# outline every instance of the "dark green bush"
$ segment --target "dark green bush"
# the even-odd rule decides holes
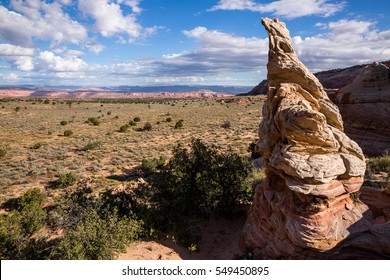
[[[81,149],[84,151],[94,150],[99,148],[102,147],[102,142],[100,141],[91,141]]]
[[[213,212],[221,215],[230,217],[239,210],[238,206],[251,200],[253,195],[252,184],[248,179],[254,168],[249,160],[231,152],[225,153],[220,152],[217,148],[207,145],[197,139],[192,141],[190,151],[180,146],[176,147],[173,151],[173,156],[161,172],[156,174],[152,179],[153,195],[153,206],[156,213],[151,216],[155,219],[150,223],[156,228],[163,230],[173,230],[182,238],[187,239],[196,220]]]
[[[135,122],[140,122],[141,121],[140,117],[136,117],[132,120]]]
[[[27,191],[23,196],[19,198],[17,205],[17,210],[21,215],[21,221],[22,227],[24,231],[27,235],[31,235],[31,234],[45,226],[45,222],[47,215],[47,211],[41,208],[43,202],[47,197],[41,193],[40,189],[35,188]]]
[[[73,131],[71,130],[65,130],[64,132],[64,136],[69,137],[72,135],[73,135]]]
[[[168,122],[172,122],[172,118],[171,117],[167,117],[169,118],[166,118],[167,123]]]
[[[141,166],[141,170],[147,175],[149,175],[155,173],[164,166],[166,160],[165,157],[161,156],[159,158],[145,159],[142,160]]]
[[[28,207],[33,206],[37,206],[41,205],[46,198],[46,195],[43,194],[39,188],[34,188],[29,190],[22,196],[17,200],[17,206],[16,208],[20,211],[27,208]]]
[[[150,122],[146,122],[143,127],[143,131],[151,131],[152,130],[152,126]]]
[[[183,127],[183,120],[178,120],[180,121],[177,121],[175,125],[175,129],[178,129]]]
[[[64,126],[68,124],[68,121],[64,120],[60,122],[60,125]]]
[[[124,124],[126,125],[121,126],[119,130],[119,132],[127,132],[130,126],[128,124]]]
[[[21,108],[18,106],[15,108],[16,113],[17,112],[19,112]]]
[[[60,175],[56,182],[56,187],[61,188],[63,188],[74,185],[79,179],[77,175],[72,172],[70,172],[61,174]]]
[[[34,144],[33,145],[31,148],[32,149],[37,149],[41,148],[43,144],[40,142],[38,142]]]
[[[0,215],[0,259],[28,259],[37,255],[37,252],[29,252],[34,244],[30,239],[33,233],[35,233],[46,225],[47,211],[42,208],[43,201],[45,200],[46,196],[37,188],[29,190],[17,200],[16,206],[14,210],[7,214]]]
[[[87,119],[87,123],[92,125],[96,126],[100,125],[100,122],[97,117],[90,117]]]
[[[136,126],[137,124],[135,121],[131,120],[130,122],[129,120],[129,125],[132,126]]]
[[[99,215],[96,211],[91,211],[86,213],[83,218],[74,229],[66,231],[63,238],[55,249],[54,254],[56,258],[65,259],[89,260],[114,259],[117,252],[125,252],[126,245],[138,238],[138,233],[140,229],[140,225],[135,219],[129,218],[123,218],[121,220],[115,212],[111,213],[107,212]]]
[[[373,172],[374,173],[383,172],[390,173],[390,156],[383,156],[381,157],[377,157],[369,158],[367,162],[367,170],[369,170]]]
[[[51,258],[60,259],[113,259],[118,252],[124,252],[127,244],[138,238],[142,230],[142,223],[135,219],[130,209],[125,213],[119,215],[116,205],[116,201],[112,204],[113,200],[107,201],[114,196],[111,192],[107,192],[102,195],[93,195],[91,188],[82,188],[73,193],[69,193],[63,197],[58,199],[57,206],[57,211],[59,219],[57,220],[58,226],[65,229],[63,238],[56,247],[53,252]]]
[[[224,121],[221,126],[222,128],[226,129],[230,129],[231,127],[231,122],[229,121]]]
[[[5,157],[6,153],[7,155],[7,150],[4,148],[0,148],[0,158]]]

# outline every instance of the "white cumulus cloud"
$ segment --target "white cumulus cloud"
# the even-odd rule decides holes
[[[94,20],[94,24],[93,28],[95,32],[99,32],[102,36],[107,37],[118,36],[118,42],[122,44],[133,43],[139,39],[143,39],[155,33],[159,29],[164,28],[160,26],[144,27],[138,22],[138,17],[142,10],[140,7],[140,0],[78,0],[78,8],[81,12]],[[121,7],[126,6],[131,7],[131,12],[127,12]],[[95,45],[96,48],[92,48],[92,50],[98,53],[102,49]]]
[[[66,57],[56,56],[53,52],[47,51],[42,51],[36,59],[37,64],[39,69],[44,71],[69,72],[73,72],[85,70],[87,66],[86,62],[81,59],[77,57],[71,56]]]
[[[375,22],[351,20],[342,19],[334,22],[315,24],[320,27],[325,33],[311,37],[302,38],[297,36],[293,40],[295,48],[301,60],[309,66],[313,70],[317,71],[350,66],[357,64],[370,63],[374,61],[384,61],[389,59],[390,49],[390,30],[380,31],[376,30]]]
[[[198,42],[198,48],[191,51],[185,51],[181,53],[171,54],[165,55],[163,60],[156,62],[159,66],[158,71],[165,74],[170,73],[181,76],[193,74],[210,73],[237,72],[251,71],[260,65],[265,65],[268,51],[268,39],[263,39],[252,37],[243,37],[232,34],[226,33],[216,30],[209,30],[205,27],[199,26],[191,30],[183,31],[184,35],[194,39]]]
[[[117,33],[127,33],[131,37],[138,38],[141,34],[142,28],[140,24],[136,20],[136,13],[124,15],[120,5],[114,2],[105,0],[79,0],[78,6],[79,10],[88,15],[92,17],[95,21],[95,25],[96,31],[101,33],[104,37],[109,37]]]
[[[118,5],[119,4],[123,4],[128,6],[131,7],[133,12],[136,13],[140,13],[142,10],[143,9],[139,7],[140,1],[141,0],[117,0]]]
[[[9,63],[15,68],[19,70],[25,71],[29,71],[34,69],[32,56],[34,55],[34,49],[30,48],[26,48],[9,44],[0,44],[0,59],[2,59],[8,62]]]
[[[34,49],[32,48],[27,48],[9,44],[0,44],[0,56],[32,56],[34,53]]]
[[[276,16],[278,16],[291,19],[310,15],[329,16],[341,11],[345,6],[345,2],[335,3],[331,3],[327,0],[280,0],[265,4],[258,3],[253,0],[221,0],[208,11],[225,10],[246,10],[264,13],[270,13]]]
[[[88,36],[86,28],[75,20],[71,19],[69,15],[63,12],[62,5],[58,2],[46,3],[46,1],[32,0],[11,0],[10,5],[13,9],[12,11],[0,5],[0,33],[5,40],[15,45],[19,45],[25,47],[32,47],[34,39],[51,40],[54,44],[67,43],[79,44],[86,40]]]

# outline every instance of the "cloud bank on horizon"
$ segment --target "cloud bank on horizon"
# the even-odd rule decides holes
[[[301,60],[313,71],[325,70],[390,59],[390,30],[388,14],[390,5],[387,1],[372,0],[368,1],[296,0],[259,1],[249,0],[182,1],[101,0],[11,0],[0,3],[0,85],[36,84],[93,86],[182,84],[255,85],[265,77],[269,39],[260,24],[260,17],[278,17],[286,23],[293,38],[294,46]]]

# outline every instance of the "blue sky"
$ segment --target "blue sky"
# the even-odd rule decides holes
[[[286,23],[292,37],[294,46],[299,57],[313,72],[390,59],[390,1],[295,0],[84,0],[1,0],[0,13],[0,85],[32,84],[37,85],[68,85],[87,86],[201,84],[208,85],[234,85],[253,86],[266,77],[268,42],[267,34],[259,22],[262,17],[277,17]]]

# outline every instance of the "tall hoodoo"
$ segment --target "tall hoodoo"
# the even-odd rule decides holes
[[[259,128],[259,141],[256,147],[262,154],[267,177],[255,190],[256,194],[243,234],[242,245],[253,250],[256,255],[266,258],[329,258],[341,252],[345,241],[369,231],[373,223],[367,215],[368,207],[357,199],[355,194],[361,187],[365,170],[365,161],[362,151],[358,145],[344,134],[342,120],[338,109],[329,99],[320,82],[305,66],[298,58],[293,48],[290,36],[285,24],[276,19],[263,18],[262,23],[269,35],[269,55],[267,67],[268,73],[267,77],[269,87],[266,101],[263,107],[263,118]]]

